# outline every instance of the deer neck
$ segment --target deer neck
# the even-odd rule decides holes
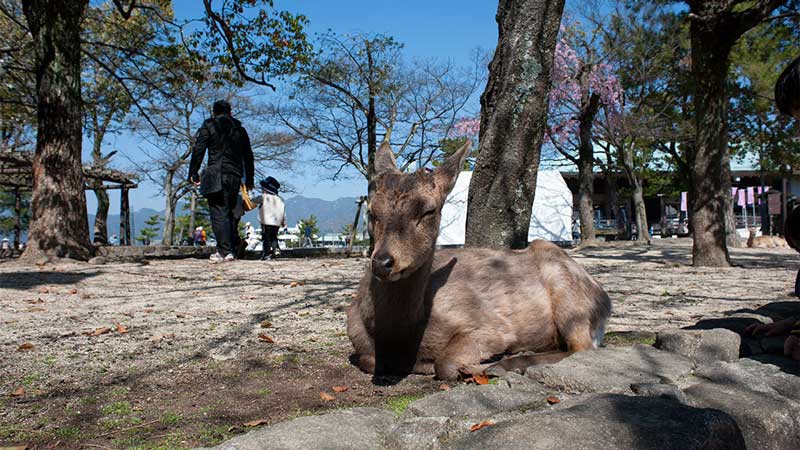
[[[371,285],[371,296],[376,309],[390,311],[396,315],[396,319],[406,321],[411,318],[414,323],[421,319],[426,319],[430,309],[425,308],[425,299],[433,262],[433,252],[431,257],[417,270],[405,278],[395,281],[383,281],[373,278]]]

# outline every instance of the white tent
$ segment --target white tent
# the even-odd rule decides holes
[[[557,170],[539,170],[531,221],[527,240],[543,239],[555,242],[570,242],[572,238],[572,229],[571,225],[573,210],[573,196],[562,176]],[[454,188],[448,197],[442,211],[442,217],[437,245],[463,245],[465,241],[466,218],[468,193],[472,172],[461,172]]]

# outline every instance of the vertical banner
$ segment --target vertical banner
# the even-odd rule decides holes
[[[760,205],[761,203],[761,198],[762,190],[761,186],[758,186],[756,189],[756,195],[757,193],[756,199],[756,203]]]
[[[744,207],[746,206],[746,202],[745,191],[743,190],[739,190],[738,193],[738,205],[742,207]]]
[[[680,211],[684,212],[688,211],[688,193],[686,192],[681,192],[680,203]]]
[[[753,187],[747,187],[746,191],[747,193],[747,204],[753,204],[754,202],[754,192]]]

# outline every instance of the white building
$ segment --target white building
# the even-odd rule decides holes
[[[572,237],[573,195],[560,173],[555,170],[539,170],[538,175],[528,240],[543,239],[555,242],[572,242]],[[442,210],[442,217],[437,245],[463,245],[465,241],[465,236],[468,190],[473,172],[465,171],[461,173]]]

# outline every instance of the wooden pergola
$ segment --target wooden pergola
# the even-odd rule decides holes
[[[21,231],[21,192],[32,191],[33,181],[32,169],[33,152],[0,149],[0,189],[8,189],[13,191],[15,196],[15,212],[16,218],[14,247],[17,248],[19,244]],[[113,169],[88,166],[84,165],[82,169],[85,182],[84,190],[95,190],[100,189],[111,190],[120,189],[121,193],[120,220],[120,245],[131,245],[129,190],[138,188],[138,181],[134,175]],[[95,181],[92,185],[86,184],[87,180]]]

